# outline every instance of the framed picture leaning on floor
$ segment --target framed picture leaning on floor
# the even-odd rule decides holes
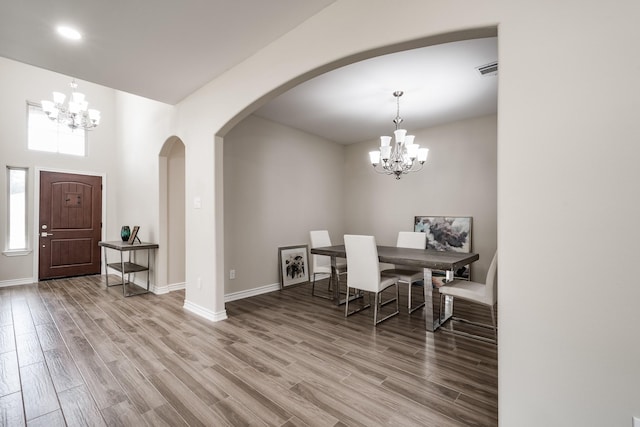
[[[298,245],[294,246],[281,247],[278,249],[279,271],[281,288],[309,281],[308,245]]]

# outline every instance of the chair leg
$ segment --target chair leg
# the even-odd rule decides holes
[[[396,286],[396,312],[399,313],[399,285],[396,281],[395,288]],[[411,288],[411,285],[410,286]]]
[[[384,306],[387,304],[391,303],[395,301],[398,301],[399,294],[395,296],[397,297],[395,298],[391,298],[385,301],[382,301],[382,298],[380,298],[380,307]]]
[[[347,284],[346,294],[345,307],[345,317],[348,317],[349,313],[348,311],[349,299],[349,288]]]
[[[329,294],[328,296],[322,295],[316,295],[315,293],[315,289],[316,275],[319,274],[326,274],[324,273],[313,273],[312,288],[312,296],[318,297],[326,299],[333,299],[331,295],[330,288],[332,279],[330,275],[329,279]],[[339,282],[339,278],[338,276],[338,280]]]
[[[412,283],[410,284],[409,285],[409,290],[408,309],[408,313],[410,314],[419,309],[425,306],[425,301],[414,307],[411,306],[412,292],[413,283]]]
[[[396,297],[395,299],[396,303],[396,308],[395,312],[391,313],[378,321],[378,311],[380,304],[381,298],[380,293],[384,291],[384,290],[379,293],[376,293],[375,298],[375,303],[376,307],[374,313],[374,326],[380,323],[389,318],[399,314],[399,286],[397,282],[395,283],[396,291]]]
[[[498,338],[497,331],[497,325],[495,315],[495,311],[494,306],[491,306],[491,310],[492,322],[494,330],[495,342],[497,343]]]
[[[466,337],[486,342],[492,343],[497,345],[497,328],[495,320],[495,312],[493,306],[490,306],[492,318],[492,325],[488,325],[483,323],[473,321],[463,318],[452,316],[449,319],[453,321],[458,321],[479,327],[493,329],[495,338],[493,339],[469,333],[461,331],[455,330],[451,322],[450,327],[444,327],[442,315],[443,311],[443,303],[444,295],[440,293],[440,316],[441,330],[456,335]]]
[[[374,326],[377,325],[377,317],[379,306],[379,294],[377,291],[375,294],[375,298],[374,317]]]
[[[361,307],[350,312],[349,311],[348,305],[350,298],[350,289],[348,285],[347,286],[347,290],[345,304],[345,317],[346,317],[364,310],[370,307],[371,303],[370,302],[370,296],[369,299],[369,304],[364,305],[364,299],[363,299]],[[355,291],[360,292],[357,288],[353,288]],[[355,292],[354,294],[354,298],[356,296]]]

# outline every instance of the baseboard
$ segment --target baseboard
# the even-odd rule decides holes
[[[21,285],[33,284],[34,282],[33,278],[29,277],[30,278],[13,279],[0,281],[0,288],[5,287]]]
[[[219,312],[215,312],[188,301],[185,300],[183,307],[184,309],[193,313],[199,316],[211,321],[216,322],[227,319],[226,310]]]
[[[226,294],[224,298],[225,303],[228,302],[246,298],[263,294],[275,291],[280,289],[280,283],[275,284],[267,285],[247,290]]]
[[[177,283],[160,286],[153,283],[149,283],[149,291],[157,295],[165,294],[174,291],[178,290],[182,290],[186,288],[186,282]],[[138,278],[134,277],[132,282],[141,288],[146,289],[147,285],[146,278],[144,277]]]
[[[180,290],[184,290],[186,288],[186,284],[187,283],[183,282],[182,283],[178,283],[166,285],[164,286],[150,285],[150,290],[155,294],[159,295],[168,293],[174,291]],[[146,287],[146,281],[144,286]]]

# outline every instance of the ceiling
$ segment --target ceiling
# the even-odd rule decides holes
[[[491,37],[437,45],[381,56],[349,65],[332,71],[301,84],[278,97],[256,111],[256,115],[318,135],[339,143],[348,144],[373,139],[383,135],[392,135],[397,108],[394,92],[400,90],[404,92],[400,99],[400,115],[404,121],[401,126],[411,131],[454,121],[497,113],[497,74],[482,76],[476,67],[497,61],[497,37]]]
[[[3,0],[0,6],[0,56],[88,81],[170,104],[177,103],[222,73],[255,53],[336,0],[148,0]],[[72,26],[84,35],[81,41],[73,42],[59,38],[55,30],[58,25]]]
[[[107,2],[68,0],[22,0],[3,3],[0,7],[0,56],[169,104],[176,104],[213,79],[331,4],[334,0],[171,0],[111,0]],[[405,91],[400,100],[400,114],[404,120],[403,126],[410,131],[462,119],[497,113],[497,76],[480,76],[477,67],[497,60],[497,37],[442,44],[386,55],[349,65],[319,76],[292,89],[257,110],[256,115],[344,144],[368,140],[394,131],[392,120],[396,114],[396,100],[391,93],[397,90]],[[60,24],[75,26],[83,35],[82,41],[72,42],[58,38],[54,28]]]

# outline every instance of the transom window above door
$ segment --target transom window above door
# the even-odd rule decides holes
[[[28,103],[28,122],[27,137],[29,150],[80,156],[86,156],[86,132],[83,128],[72,129],[55,121],[50,120],[44,112],[39,104]]]

